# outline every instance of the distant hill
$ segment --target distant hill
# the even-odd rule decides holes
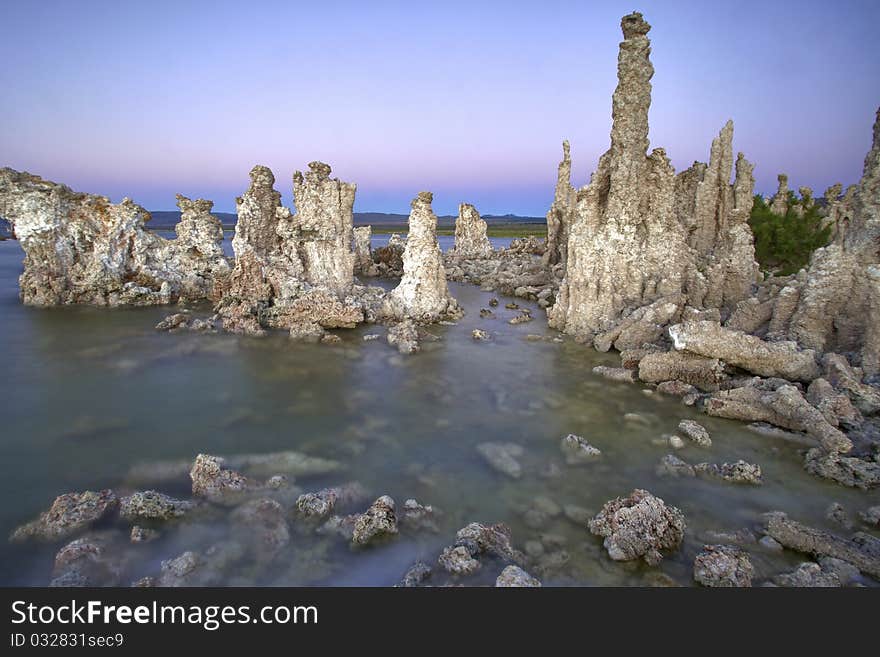
[[[409,215],[403,214],[372,212],[355,212],[354,217],[354,225],[406,225]],[[490,224],[494,223],[503,224],[519,223],[540,224],[545,223],[545,217],[529,217],[510,214],[504,215],[482,215],[482,218]],[[147,226],[154,228],[171,228],[180,220],[180,211],[151,211],[152,219]],[[233,227],[237,220],[237,215],[233,213],[213,212],[212,214],[218,218],[225,227]],[[451,215],[438,216],[438,223],[442,226],[454,225],[456,217]]]
[[[180,211],[149,211],[152,217],[151,221],[147,225],[151,228],[163,228],[172,227],[178,223],[180,219]],[[219,219],[224,226],[234,226],[237,220],[237,216],[235,213],[213,212],[211,213]]]

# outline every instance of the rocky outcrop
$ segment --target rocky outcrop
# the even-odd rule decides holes
[[[721,382],[725,380],[724,365],[718,358],[708,358],[686,352],[671,351],[650,353],[641,358],[638,364],[638,376],[640,380],[649,383],[680,382],[707,391],[717,390]]]
[[[761,376],[772,377],[781,377],[795,381],[810,381],[819,376],[820,372],[814,350],[799,350],[797,344],[790,342],[766,342],[754,336],[722,327],[717,322],[705,321],[694,321],[671,326],[668,331],[676,349],[709,358],[716,358]]]
[[[409,218],[409,231],[403,256],[403,276],[398,286],[387,295],[381,314],[386,318],[398,320],[412,320],[426,323],[458,318],[463,314],[454,298],[449,293],[442,256],[436,237],[437,218],[431,208],[433,196],[430,192],[420,192],[412,202],[412,209]]]
[[[237,201],[238,221],[232,242],[236,257],[235,267],[217,308],[227,331],[259,335],[266,328],[288,329],[304,322],[316,323],[325,328],[352,327],[365,319],[364,302],[359,295],[365,288],[354,289],[354,254],[351,249],[352,219],[355,185],[330,178],[331,167],[321,162],[312,162],[308,173],[295,172],[293,181],[296,215],[281,205],[281,195],[273,188],[275,177],[267,167],[255,166],[250,173],[251,186]]]
[[[222,252],[222,226],[210,213],[212,202],[177,196],[182,218],[176,229],[177,239],[169,240],[147,230],[144,225],[151,219],[149,213],[128,198],[115,205],[106,197],[75,192],[66,186],[7,168],[0,170],[0,215],[9,220],[25,254],[24,271],[19,279],[21,300],[26,304],[44,306],[74,304],[109,306],[167,304],[181,299],[191,301],[216,298],[216,290],[229,273],[230,267]]]
[[[767,513],[767,534],[787,548],[817,557],[830,557],[850,563],[862,572],[880,580],[880,540],[867,534],[857,533],[850,539],[842,538],[791,520],[783,512]]]
[[[395,233],[390,236],[386,245],[375,249],[372,255],[373,260],[377,267],[378,275],[387,278],[401,278],[403,274],[403,256],[405,249],[406,240]]]
[[[849,452],[853,445],[844,433],[830,424],[819,410],[810,404],[795,386],[770,382],[760,382],[752,385],[743,386],[714,393],[705,401],[704,409],[709,415],[751,422],[765,422],[792,430],[805,432],[813,438],[828,452]]]
[[[880,486],[880,453],[864,458],[842,455],[835,451],[815,448],[808,451],[805,457],[804,466],[807,471],[816,476],[828,479],[842,485],[867,490]]]
[[[782,172],[778,176],[778,188],[770,203],[770,211],[779,216],[784,216],[787,212],[789,208],[790,198],[791,193],[788,186],[788,176]]]
[[[487,258],[492,256],[493,250],[487,235],[487,224],[480,216],[475,207],[470,204],[464,203],[459,205],[459,213],[455,223],[455,240],[452,254],[462,258]]]
[[[815,252],[804,275],[791,284],[796,290],[797,302],[787,321],[779,322],[789,337],[804,346],[819,351],[855,352],[867,376],[880,373],[880,331],[877,327],[880,323],[880,110],[878,110],[873,132],[873,144],[865,160],[863,175],[858,187],[831,208],[838,226],[834,243]]]
[[[373,277],[378,275],[378,269],[372,258],[371,241],[371,226],[360,226],[353,229],[354,271],[356,275],[360,276]]]
[[[643,306],[659,297],[681,292],[688,259],[683,228],[673,213],[674,175],[672,167],[663,149],[656,149],[646,156],[648,145],[648,110],[650,105],[653,68],[649,59],[650,45],[647,35],[650,27],[637,12],[624,17],[621,23],[624,39],[621,43],[618,61],[618,85],[613,95],[611,146],[601,159],[589,185],[577,191],[576,209],[569,236],[565,274],[556,303],[547,313],[551,326],[569,333],[586,335],[607,329],[625,309]]]
[[[733,123],[729,120],[712,143],[708,167],[699,163],[676,177],[676,209],[689,208],[691,195],[693,196],[693,214],[683,213],[678,216],[688,232],[688,244],[694,251],[694,265],[689,271],[685,287],[690,305],[697,307],[734,309],[735,305],[749,296],[758,277],[758,268],[754,252],[754,240],[748,221],[753,205],[754,178],[752,174],[754,166],[739,152],[735,164],[735,180],[733,186],[729,184],[733,162]],[[684,181],[698,180],[692,190]]]
[[[547,228],[546,251],[542,257],[544,264],[550,266],[561,265],[564,271],[567,258],[567,245],[569,237],[570,228],[573,221],[577,194],[571,183],[571,169],[572,165],[569,143],[566,139],[563,143],[563,158],[559,165],[554,200],[546,216]]]
[[[723,308],[725,315],[750,295],[758,276],[753,237],[747,221],[753,205],[753,167],[740,153],[736,160],[736,179],[732,186],[729,181],[734,164],[732,144],[733,124],[729,121],[712,144],[709,165],[698,163],[676,176],[663,148],[648,153],[648,113],[651,97],[650,27],[636,12],[621,19],[624,36],[618,59],[618,85],[613,97],[611,148],[602,156],[589,184],[577,191],[567,243],[565,273],[556,302],[548,311],[550,325],[565,332],[586,337],[608,331],[623,317],[662,298],[677,298],[698,310],[702,308]],[[567,153],[560,168],[554,214],[566,217],[566,177],[570,169]]]

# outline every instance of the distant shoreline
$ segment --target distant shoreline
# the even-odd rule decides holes
[[[531,223],[527,222],[517,223],[502,223],[488,223],[487,230],[487,237],[525,237],[529,236],[546,237],[546,223]],[[367,225],[371,226],[373,235],[398,233],[405,236],[409,227],[405,224],[355,224],[356,227]],[[455,231],[454,226],[441,226],[437,230],[437,236],[453,236]],[[154,231],[170,231],[174,229],[174,225],[156,225],[151,222],[145,228]],[[223,233],[230,233],[235,231],[235,225],[223,224]]]
[[[481,217],[487,222],[487,233],[489,237],[524,237],[532,235],[540,237],[546,236],[546,220],[542,217],[533,217],[513,215],[485,215]],[[354,213],[354,226],[372,226],[372,234],[388,234],[395,233],[406,234],[408,230],[408,215],[388,213],[376,213]],[[181,214],[175,211],[155,211],[151,213],[152,220],[145,225],[149,230],[173,230]],[[453,236],[456,217],[445,215],[438,218],[437,234],[443,236]],[[217,213],[212,214],[221,221],[224,232],[231,232],[235,230],[236,215],[231,213]]]

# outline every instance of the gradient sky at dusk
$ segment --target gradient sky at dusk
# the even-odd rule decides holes
[[[291,173],[317,158],[331,164],[337,176],[358,184],[357,211],[408,212],[410,199],[421,189],[433,190],[437,214],[452,214],[462,200],[475,203],[481,212],[543,215],[551,202],[562,138],[571,140],[575,186],[584,185],[608,143],[621,16],[638,8],[650,23],[655,68],[650,144],[665,147],[677,171],[707,157],[711,140],[729,117],[735,122],[734,147],[756,163],[757,191],[773,193],[778,171],[788,172],[793,186],[810,185],[820,194],[829,183],[857,183],[880,99],[880,1],[803,1],[535,2],[236,2],[0,1],[0,89],[0,166],[10,166],[117,200],[126,195],[149,209],[173,209],[175,192],[213,199],[217,211],[234,211],[234,198],[247,187],[249,169],[258,162],[272,167],[286,202],[290,203]]]

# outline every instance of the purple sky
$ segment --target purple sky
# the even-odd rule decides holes
[[[318,158],[331,164],[337,176],[358,184],[356,211],[408,212],[410,199],[421,189],[433,190],[437,214],[454,213],[460,201],[474,202],[481,212],[543,215],[551,202],[562,138],[571,139],[575,185],[583,185],[608,144],[620,17],[640,6],[631,2],[440,2],[436,3],[314,2],[12,2],[4,0],[0,20],[0,166],[10,166],[118,200],[126,194],[149,209],[173,209],[175,192],[213,199],[217,211],[234,211],[234,197],[246,189],[249,169],[258,162],[271,167],[289,204],[292,171]],[[831,182],[857,183],[880,99],[880,1],[716,2],[642,2],[640,9],[650,23],[655,72],[650,134],[652,146],[664,146],[678,171],[707,157],[711,140],[729,117],[735,122],[735,147],[756,163],[757,191],[773,193],[778,171],[788,172],[792,186],[810,185],[820,194]]]

